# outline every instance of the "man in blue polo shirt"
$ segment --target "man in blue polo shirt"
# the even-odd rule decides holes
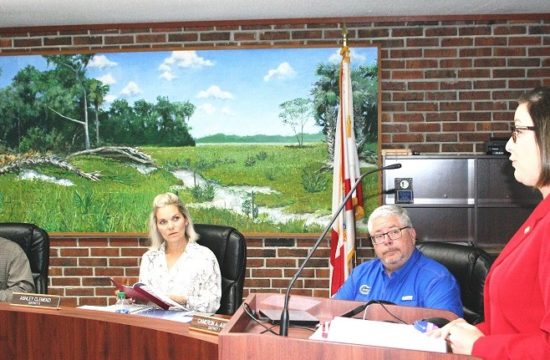
[[[463,313],[459,287],[453,275],[441,264],[425,256],[415,247],[416,237],[416,232],[405,209],[395,205],[384,205],[374,210],[369,217],[367,226],[374,249],[377,258],[363,263],[355,268],[349,277],[334,296],[335,299],[352,300],[366,302],[373,300],[381,300],[403,305],[448,310],[462,318]]]

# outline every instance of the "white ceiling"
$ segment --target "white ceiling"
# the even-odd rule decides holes
[[[0,0],[0,28],[11,27],[53,26],[65,25],[147,23],[234,20],[296,19],[355,17],[457,15],[550,13],[550,0],[268,0],[89,0]]]

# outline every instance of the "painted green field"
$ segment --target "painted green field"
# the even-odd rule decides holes
[[[11,173],[0,176],[0,222],[18,221],[35,223],[51,232],[145,232],[151,201],[157,193],[169,191],[177,192],[190,207],[195,222],[232,225],[243,232],[317,233],[323,229],[319,224],[306,225],[306,221],[298,219],[301,214],[309,213],[330,216],[332,171],[318,172],[321,168],[326,167],[326,146],[319,143],[301,148],[285,145],[252,145],[246,144],[202,145],[195,147],[144,147],[140,149],[155,160],[158,169],[146,174],[140,173],[137,169],[124,162],[95,156],[81,156],[71,160],[72,164],[87,172],[100,171],[102,180],[94,182],[54,167],[43,166],[33,169],[42,174],[57,178],[70,180],[75,186],[63,186],[44,181],[19,179],[18,174]],[[292,218],[295,213],[295,220],[281,223],[260,213],[255,216],[214,207],[201,207],[191,187],[182,187],[182,181],[171,172],[183,169],[194,171],[214,187],[238,187],[257,186],[274,190],[270,195],[254,191],[252,207],[275,208]],[[377,205],[377,176],[371,176],[364,181],[364,192],[368,212]]]

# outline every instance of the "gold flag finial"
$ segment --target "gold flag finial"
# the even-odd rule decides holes
[[[343,42],[343,46],[346,47],[347,45],[347,36],[348,32],[347,28],[345,24],[343,24],[342,29]]]

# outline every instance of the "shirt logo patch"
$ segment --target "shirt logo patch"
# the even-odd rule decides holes
[[[369,294],[371,289],[370,286],[366,285],[362,285],[359,289],[359,292],[363,295],[367,295]]]
[[[406,296],[402,296],[401,301],[412,301],[413,299],[413,295],[404,295]]]

